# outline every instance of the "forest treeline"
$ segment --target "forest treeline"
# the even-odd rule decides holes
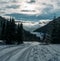
[[[51,35],[51,43],[53,43],[60,44],[60,17],[56,18],[54,18],[52,25],[53,27]]]
[[[28,30],[27,32],[24,28],[23,30],[23,26],[22,22],[21,22],[17,24],[15,23],[15,19],[12,18],[8,19],[5,18],[0,16],[0,40],[1,40],[6,44],[18,44],[18,45],[23,43],[23,41],[40,41],[40,37],[35,36],[37,35],[31,34]]]
[[[53,21],[50,22],[46,25],[44,27],[39,28],[38,30],[35,31],[38,32],[39,30],[41,32],[43,31],[43,34],[45,34],[43,35],[43,39],[41,40],[40,37],[37,37],[35,34],[32,34],[30,32],[23,29],[23,25],[22,22],[18,23],[18,24],[15,24],[15,19],[11,18],[10,19],[6,19],[0,16],[0,40],[3,40],[3,41],[5,44],[18,44],[18,45],[23,43],[23,41],[38,41],[38,42],[45,42],[45,43],[54,43],[54,44],[60,44],[60,17],[56,18],[53,19]],[[43,31],[44,30],[44,31]]]
[[[51,21],[46,25],[42,27],[35,30],[34,32],[40,32],[44,33],[43,38],[44,39],[40,42],[51,43],[56,44],[60,44],[60,17],[56,17],[58,18],[54,17],[52,21]]]
[[[56,44],[60,44],[60,17],[56,18],[54,18],[53,21],[51,21],[48,25],[48,29],[47,30],[48,36],[46,36],[46,41],[50,43]]]
[[[0,38],[0,40],[2,40],[7,44],[11,44],[15,43],[18,44],[22,44],[23,42],[23,24],[21,23],[17,25],[15,24],[15,20],[13,18],[7,19],[0,17],[1,19],[0,18],[1,24],[1,28],[2,28],[0,32],[1,32],[0,35],[1,33]],[[2,20],[2,21],[1,22],[1,20]]]

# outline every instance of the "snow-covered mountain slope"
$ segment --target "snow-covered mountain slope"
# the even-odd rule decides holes
[[[51,20],[41,20],[37,22],[27,21],[29,22],[23,22],[24,29],[28,31],[33,31],[49,23]]]
[[[60,45],[45,45],[34,42],[32,43],[26,43],[21,45],[15,46],[13,45],[11,46],[12,45],[8,46],[4,45],[0,46],[0,61],[60,61]]]
[[[44,33],[40,32],[31,32],[31,34],[34,34],[38,37],[40,37],[40,40],[43,40]]]

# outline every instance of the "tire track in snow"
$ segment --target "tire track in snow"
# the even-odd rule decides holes
[[[23,49],[28,48],[26,47],[22,48],[21,49],[21,50],[19,49],[14,52],[13,51],[11,55],[9,55],[9,57],[4,61],[9,61],[10,57],[11,58],[22,50]]]
[[[45,52],[43,54],[44,57],[45,57],[46,61],[49,61],[52,57],[54,57],[54,51],[49,50],[51,48],[47,46],[44,46],[42,47],[42,51]],[[52,59],[51,61],[53,61]],[[47,48],[48,47],[48,48]],[[49,49],[48,48],[49,48]],[[52,54],[53,53],[53,54]],[[50,56],[50,57],[49,57]]]
[[[38,61],[37,60],[39,61],[40,60],[38,52],[38,46],[35,46],[34,51],[34,59],[33,57],[34,61]]]
[[[15,55],[14,55],[11,57],[10,57],[8,61],[13,61],[11,60],[15,61],[21,61],[23,59],[25,61],[23,56],[26,56],[25,52],[26,54],[27,50],[29,53],[29,49],[33,47],[31,46],[29,47],[27,47],[23,49]],[[21,60],[19,60],[19,59],[20,59]]]
[[[24,47],[25,45],[25,47],[30,45],[23,44],[21,45],[17,45],[13,47],[8,48],[4,48],[4,49],[0,51],[0,57],[8,52],[9,52],[15,49],[20,47]]]
[[[40,61],[38,50],[38,46],[35,46],[34,51],[34,55],[33,60],[36,61]]]
[[[9,49],[13,49],[13,50],[9,51],[3,55],[0,55],[1,57],[0,57],[0,61],[60,61],[58,58],[58,56],[55,54],[60,53],[57,51],[51,46],[50,45],[35,45],[34,47],[33,45],[22,45],[22,46],[17,46],[16,48],[14,47],[14,49],[13,49],[13,47],[12,48],[9,48]],[[2,53],[2,51],[0,53]],[[5,49],[4,50],[5,51]],[[6,50],[6,51],[8,51]],[[8,55],[7,54],[8,53]],[[6,55],[4,56],[4,55]],[[22,46],[23,46],[23,47]],[[21,47],[21,48],[20,47]],[[8,48],[7,48],[8,49]],[[19,48],[20,48],[20,49]],[[14,49],[15,49],[15,50]],[[14,51],[13,50],[14,50]],[[60,57],[60,56],[59,57]]]
[[[27,55],[27,60],[25,61],[30,61],[30,57],[31,58],[30,55],[34,53],[32,51],[34,47],[34,45],[29,53],[28,57]],[[32,57],[33,59],[33,56]],[[33,60],[31,60],[31,61],[32,61]]]
[[[50,45],[48,46],[52,48],[52,50],[53,50],[59,54],[60,54],[60,52],[58,51]]]
[[[5,61],[9,61],[10,58],[18,53],[23,49],[27,47],[22,48],[18,49],[10,54],[8,58],[7,57]]]
[[[29,58],[28,58],[30,54],[33,47],[32,45],[31,47],[30,47],[21,54],[20,57],[18,57],[17,61],[20,61],[18,60],[23,61],[28,61]]]
[[[19,50],[25,48],[25,46],[17,46],[17,48],[12,48],[12,50],[11,50],[7,53],[6,53],[1,56],[0,57],[0,61],[4,61],[4,59],[8,58],[13,55],[17,53],[19,51],[21,51]]]
[[[40,60],[38,52],[37,45],[33,47],[28,57],[27,61],[40,61]]]
[[[44,57],[45,54],[45,57],[46,61],[59,61],[58,56],[55,54],[58,53],[54,51],[49,45],[44,45],[46,46],[42,46],[42,51],[46,53],[43,54]]]
[[[60,52],[59,52],[52,47],[51,45],[47,46],[52,49],[54,52],[52,54],[52,58],[49,60],[56,61],[60,61]]]
[[[19,46],[18,45],[2,45],[4,46],[0,46],[0,52],[5,49],[15,47]],[[30,43],[29,45],[27,44],[21,44],[20,46],[27,46],[28,45],[29,47]]]
[[[3,47],[2,45],[0,48],[0,52],[5,49],[7,48],[16,47],[14,46],[7,46],[9,45]]]
[[[44,50],[43,45],[38,45],[38,51],[39,57],[41,61],[47,61],[45,54],[46,52]]]

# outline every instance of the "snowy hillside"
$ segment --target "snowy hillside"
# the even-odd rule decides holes
[[[38,37],[40,37],[40,40],[43,40],[44,33],[40,32],[31,32],[31,34],[33,34],[37,36]]]
[[[20,20],[23,22],[23,26],[25,30],[29,31],[33,31],[49,23],[51,20],[45,20],[33,21],[24,21]],[[17,21],[16,20],[16,24],[21,22]]]
[[[16,46],[12,45],[8,46],[9,45],[5,46],[7,45],[1,45],[0,48],[0,61],[60,61],[60,51],[59,47],[60,49],[60,45],[43,45],[36,42],[31,43],[30,41],[30,43],[26,43],[21,45]]]
[[[41,20],[37,22],[33,22],[31,21],[25,22],[23,23],[24,27],[24,29],[29,31],[33,31],[49,23],[51,20]]]

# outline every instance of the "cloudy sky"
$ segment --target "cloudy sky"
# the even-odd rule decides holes
[[[13,17],[17,20],[39,20],[43,19],[41,20],[46,19],[44,20],[48,19],[52,19],[55,14],[57,17],[60,16],[60,0],[0,0],[0,16],[9,16]]]

